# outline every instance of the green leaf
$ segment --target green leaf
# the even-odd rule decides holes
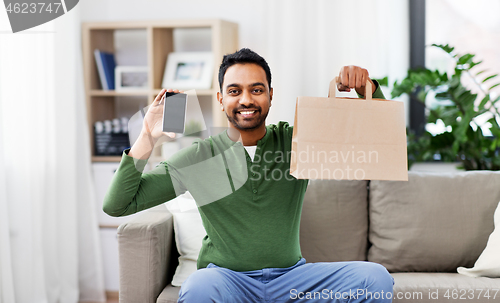
[[[493,151],[496,150],[497,144],[497,140],[494,140],[491,142],[490,149],[491,150]]]
[[[468,128],[471,127],[470,124],[472,117],[470,112],[466,112],[464,117],[461,120],[457,127],[451,131],[454,133],[456,140],[455,142],[458,142],[458,144],[463,143],[467,141],[467,138],[466,133]],[[457,150],[455,151],[458,151],[458,147],[457,145]],[[455,144],[454,147],[455,149]]]
[[[482,60],[477,62],[472,62],[469,64],[469,68],[467,69],[472,69],[473,67],[482,63],[483,62]]]
[[[430,143],[431,147],[438,149],[450,148],[454,142],[455,138],[451,132],[443,132],[445,133],[439,134],[431,138]]]
[[[492,160],[493,163],[498,167],[500,167],[500,157],[494,157]],[[500,168],[494,168],[494,170],[498,170]]]
[[[455,47],[450,47],[447,43],[446,45],[432,44],[432,46],[440,48],[446,52],[450,54],[453,52],[454,48]]]
[[[411,94],[415,88],[416,86],[409,78],[405,78],[399,83],[396,81],[393,86],[393,89],[391,93],[392,98],[398,97],[403,94]]]
[[[496,140],[500,140],[500,130],[497,125],[496,127],[493,125],[494,126],[489,129],[493,135],[494,136],[498,139]]]
[[[495,75],[492,75],[486,78],[482,81],[483,83],[489,80],[498,76],[498,74],[493,74]]]
[[[443,121],[446,126],[450,126],[453,128],[455,128],[457,124],[457,118],[460,114],[460,110],[456,107],[455,106],[452,106],[444,108],[440,111],[440,116],[439,118]]]
[[[448,92],[440,92],[442,93],[437,93],[435,96],[436,99],[441,100],[449,100],[450,98],[450,96]]]
[[[465,64],[471,64],[472,62],[472,60],[475,55],[471,54],[465,54],[459,58],[457,63],[460,64],[464,65]]]
[[[450,88],[455,87],[457,87],[461,85],[460,76],[459,76],[455,74],[454,76],[453,74],[449,82],[449,84]]]
[[[496,87],[499,86],[500,86],[500,83],[498,83],[494,85],[489,88],[489,90],[491,90]]]
[[[388,77],[386,76],[387,77],[376,79],[372,79],[375,80],[379,83],[379,85],[383,86],[388,87]]]
[[[488,123],[492,124],[492,129],[498,129],[500,132],[500,126],[497,121],[495,117],[490,118],[487,122],[490,122]]]
[[[417,94],[417,98],[423,103],[425,103],[426,95],[427,97],[427,93],[424,89],[420,89],[422,90],[419,90]]]
[[[490,99],[490,95],[486,95],[482,100],[478,107],[480,110],[483,109],[486,104]]]
[[[458,96],[457,101],[457,103],[461,104],[464,107],[462,108],[468,109],[472,108],[477,97],[477,94],[472,94],[470,91],[466,90]]]
[[[476,73],[476,77],[477,76],[489,70],[487,69],[483,70],[479,71],[481,72]]]

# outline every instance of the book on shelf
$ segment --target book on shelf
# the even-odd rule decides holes
[[[95,49],[94,54],[101,84],[103,90],[115,90],[115,70],[116,64],[114,54],[105,52]]]

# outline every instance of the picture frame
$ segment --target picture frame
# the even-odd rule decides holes
[[[162,88],[185,89],[210,89],[212,86],[213,72],[213,56],[212,52],[171,52],[168,56],[165,68],[165,71],[162,83]]]
[[[115,69],[115,90],[133,90],[148,89],[148,66],[117,66]]]

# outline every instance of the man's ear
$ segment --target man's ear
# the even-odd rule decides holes
[[[270,94],[269,92],[270,98],[269,97],[270,102],[270,107],[272,104],[271,103],[273,96],[273,88],[270,88]]]
[[[224,109],[222,101],[223,97],[222,98],[222,93],[218,92],[217,93],[217,98],[220,104],[222,111],[224,111]]]

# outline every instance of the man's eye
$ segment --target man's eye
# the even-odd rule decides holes
[[[239,92],[237,90],[231,89],[233,90],[229,90],[228,93],[231,94],[236,94]]]
[[[262,93],[263,91],[263,89],[257,88],[256,87],[253,91],[256,93]]]

